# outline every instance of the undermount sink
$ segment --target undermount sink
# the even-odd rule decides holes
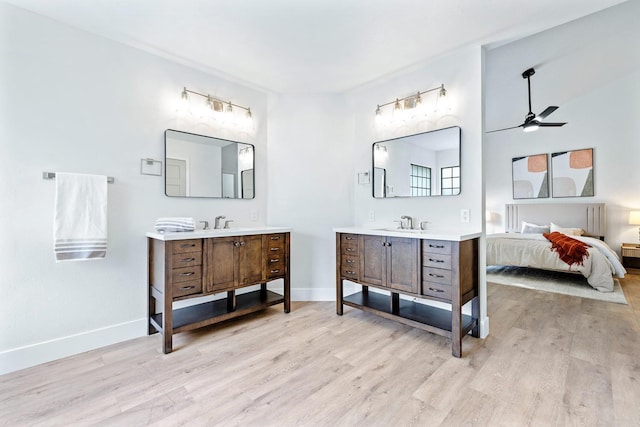
[[[392,228],[381,228],[376,230],[383,231],[396,232],[418,234],[426,232],[428,230],[410,229],[402,229],[396,228],[390,227]]]
[[[234,228],[228,228],[226,229],[222,228],[220,229],[216,229],[198,230],[207,233],[220,233],[241,232],[253,230],[255,230],[253,228],[243,227],[238,227]]]

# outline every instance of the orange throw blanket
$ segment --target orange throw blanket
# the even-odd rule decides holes
[[[587,250],[591,246],[581,241],[572,238],[559,232],[554,232],[550,233],[543,233],[543,236],[551,242],[552,246],[551,250],[557,252],[561,260],[570,265],[579,264],[577,265],[582,265],[585,258],[588,258],[589,254]]]

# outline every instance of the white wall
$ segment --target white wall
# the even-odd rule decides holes
[[[335,234],[332,230],[335,226],[350,225],[353,211],[353,190],[350,185],[353,179],[353,149],[352,145],[353,125],[344,97],[339,95],[295,96],[273,96],[270,101],[268,141],[269,187],[267,204],[269,225],[293,226],[291,249],[291,276],[292,298],[298,300],[335,300]]]
[[[152,229],[156,218],[162,216],[193,216],[198,220],[212,220],[217,215],[224,214],[240,226],[265,224],[267,192],[266,179],[266,96],[259,92],[63,25],[2,3],[0,7],[2,34],[0,45],[0,163],[3,178],[0,182],[1,217],[3,225],[3,242],[0,246],[0,270],[3,276],[0,291],[0,373],[146,334],[146,243],[144,232]],[[177,199],[164,196],[164,177],[139,175],[140,158],[162,159],[164,154],[163,131],[172,128],[256,144],[256,200]],[[42,179],[42,171],[64,171],[115,176],[115,184],[109,185],[108,251],[106,260],[55,264],[53,254],[52,229],[55,183]],[[190,120],[176,118],[176,104],[183,86],[251,107],[257,125],[252,133],[223,130]],[[250,223],[250,210],[258,212],[258,222]]]
[[[640,130],[640,52],[635,45],[640,36],[637,18],[640,14],[640,2],[628,2],[576,21],[488,51],[486,57],[486,128],[490,130],[521,123],[527,110],[526,81],[519,75],[527,68],[535,65],[536,73],[531,79],[533,110],[538,113],[551,104],[561,107],[546,120],[569,123],[561,128],[541,129],[532,133],[524,133],[520,129],[487,134],[485,140],[486,202],[493,219],[487,226],[487,232],[501,232],[504,228],[504,204],[513,202],[511,184],[511,158],[520,156],[594,147],[595,197],[531,200],[539,203],[603,202],[607,204],[607,243],[619,253],[620,242],[637,242],[637,227],[628,225],[628,211],[640,209],[640,169],[637,165],[640,157],[640,145],[637,141]]]

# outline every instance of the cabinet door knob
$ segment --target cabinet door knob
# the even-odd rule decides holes
[[[240,246],[240,242],[235,242],[233,243],[235,247],[239,247]]]

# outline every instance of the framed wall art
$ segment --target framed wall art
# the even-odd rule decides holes
[[[589,197],[594,196],[593,153],[593,148],[577,150],[551,153],[552,183],[552,197],[556,198],[571,197]]]
[[[512,177],[513,199],[549,198],[548,169],[548,154],[539,154],[537,155],[518,157],[512,158]]]

